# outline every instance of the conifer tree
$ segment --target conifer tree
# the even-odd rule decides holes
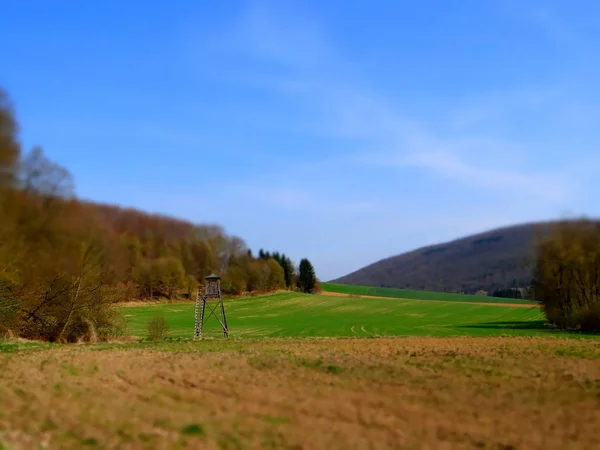
[[[305,258],[300,261],[299,269],[298,288],[305,293],[313,293],[317,285],[317,281],[315,272],[313,267],[309,260]]]
[[[290,258],[286,257],[284,253],[283,255],[282,253],[280,263],[284,271],[284,275],[286,286],[289,290],[293,285],[293,280],[294,268],[293,264]]]

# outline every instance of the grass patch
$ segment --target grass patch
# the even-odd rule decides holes
[[[554,353],[558,356],[565,357],[563,356],[584,359],[600,359],[600,344],[598,344],[596,348],[591,348],[569,347],[557,348]]]
[[[0,354],[5,353],[20,353],[26,351],[36,351],[59,347],[59,344],[54,344],[42,342],[33,341],[13,340],[0,340]]]
[[[203,427],[201,425],[197,424],[190,424],[182,428],[181,432],[183,435],[190,436],[203,436],[205,435],[205,431]]]
[[[325,364],[322,358],[300,358],[296,359],[296,364],[307,368],[322,371],[328,373],[335,374],[339,374],[343,372],[343,368],[339,366],[331,364]]]
[[[321,369],[323,366],[323,360],[320,358],[313,359],[305,358],[300,358],[297,363],[301,366],[313,369]]]
[[[276,368],[281,365],[280,360],[276,358],[271,355],[254,355],[249,357],[248,358],[248,364],[252,367],[259,370],[271,370]]]
[[[274,416],[268,415],[264,417],[264,421],[269,424],[272,425],[277,425],[288,424],[292,422],[289,418],[280,416]]]
[[[98,440],[95,438],[92,437],[88,438],[82,439],[82,445],[87,446],[98,446],[99,444]]]
[[[340,367],[335,365],[328,365],[326,368],[327,373],[338,374],[343,372],[343,368]]]
[[[81,370],[75,366],[69,363],[62,364],[62,368],[65,373],[67,373],[72,376],[77,376],[81,374]]]

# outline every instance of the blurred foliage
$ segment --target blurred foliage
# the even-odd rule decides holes
[[[542,304],[548,321],[560,328],[591,330],[600,329],[600,222],[582,219],[562,223],[556,226],[552,234],[541,239],[538,244],[534,280],[532,287],[534,298]]]
[[[147,327],[148,339],[152,341],[156,341],[163,340],[169,332],[169,327],[163,315],[153,317],[149,322]]]

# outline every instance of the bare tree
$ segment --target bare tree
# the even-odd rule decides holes
[[[0,88],[0,188],[11,187],[16,183],[17,174],[16,171],[20,155],[20,146],[17,140],[18,126],[14,114],[12,105],[5,91]]]

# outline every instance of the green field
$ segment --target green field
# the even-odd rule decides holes
[[[527,304],[536,305],[536,303],[529,300],[501,298],[500,297],[480,296],[464,294],[402,289],[374,287],[370,286],[364,286],[350,285],[331,283],[322,283],[322,289],[326,292],[332,292],[353,295],[366,295],[384,297],[421,300],[433,300],[442,301],[465,302],[506,303],[519,304]]]
[[[386,336],[435,336],[439,337],[460,336],[528,336],[569,335],[545,326],[543,315],[539,307],[508,306],[395,299],[361,298],[297,294],[292,292],[224,301],[227,314],[231,337],[363,337]],[[163,315],[171,329],[169,337],[190,338],[193,332],[194,308],[193,303],[173,303],[144,306],[128,306],[123,309],[130,326],[130,334],[141,338],[146,336],[146,324],[154,315]],[[207,325],[208,335],[219,336],[216,332],[218,324],[214,318]]]

